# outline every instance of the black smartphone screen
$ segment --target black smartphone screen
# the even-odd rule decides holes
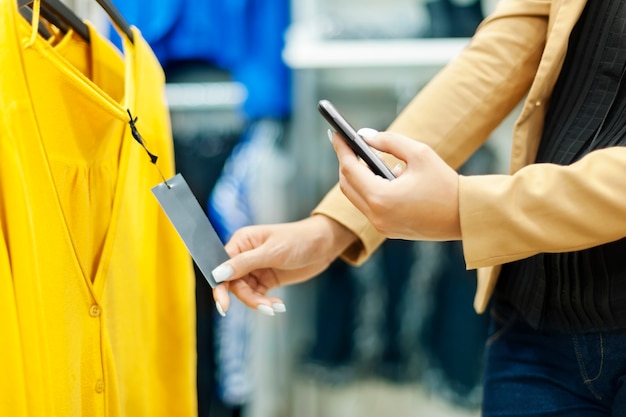
[[[331,102],[327,100],[320,100],[318,104],[318,109],[322,115],[340,135],[352,149],[369,167],[374,173],[384,178],[391,180],[396,178],[390,168],[385,164],[383,160],[374,153],[370,147],[357,132],[337,110]]]

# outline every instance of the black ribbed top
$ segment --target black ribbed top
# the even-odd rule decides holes
[[[587,4],[570,37],[570,46],[552,96],[536,161],[568,165],[596,149],[626,145],[626,96],[622,79],[626,65],[626,7],[624,1],[590,0]],[[555,254],[541,254],[504,265],[496,289],[495,297],[510,303],[537,329],[560,330],[579,332],[626,328],[626,238],[618,241],[581,251]]]

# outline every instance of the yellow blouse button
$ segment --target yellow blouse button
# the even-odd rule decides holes
[[[102,393],[104,390],[104,383],[102,380],[98,380],[95,385],[95,392],[98,393]]]
[[[92,304],[89,310],[89,315],[92,317],[99,317],[101,313],[101,309],[100,308],[97,304]]]

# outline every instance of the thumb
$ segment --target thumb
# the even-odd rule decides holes
[[[368,145],[377,150],[392,155],[401,161],[407,161],[408,157],[408,153],[407,151],[411,146],[415,146],[416,141],[412,139],[402,135],[390,132],[378,132],[373,129],[365,128],[361,128],[358,132],[364,139]]]
[[[226,281],[231,281],[247,275],[255,270],[268,267],[267,262],[268,257],[264,255],[261,248],[255,248],[253,249],[239,253],[235,255],[217,267],[212,271],[212,275],[216,282],[220,283]]]

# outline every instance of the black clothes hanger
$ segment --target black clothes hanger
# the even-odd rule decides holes
[[[110,17],[113,22],[126,36],[132,44],[134,42],[134,38],[133,33],[128,23],[119,11],[113,4],[110,0],[96,0],[97,2],[105,11]]]
[[[46,20],[64,33],[66,33],[69,29],[69,25],[58,17],[53,10],[52,10],[47,6],[41,5],[40,15],[46,19]],[[20,7],[19,10],[20,14],[26,18],[30,22],[32,21],[33,13],[32,9],[28,7]],[[53,35],[51,33],[45,25],[38,25],[38,31],[43,37],[48,38]]]
[[[20,14],[28,21],[32,21],[33,12],[30,8],[26,7],[24,7],[19,9]],[[39,25],[38,30],[39,34],[43,37],[47,39],[51,37],[52,35],[48,29],[43,25]],[[55,26],[57,26],[58,27],[59,26],[55,24]]]
[[[43,17],[63,32],[67,32],[71,28],[82,38],[89,43],[90,36],[88,27],[71,9],[59,0],[42,0],[40,14]],[[31,4],[33,0],[18,0],[18,6],[20,9]]]
[[[62,31],[66,31],[70,28],[74,29],[85,41],[89,42],[89,30],[86,24],[68,7],[59,0],[41,0],[41,13],[43,17]],[[98,4],[102,7],[109,16],[114,24],[122,31],[132,43],[134,39],[130,26],[110,0],[97,0]],[[16,0],[20,9],[25,6],[31,4],[34,0]]]

